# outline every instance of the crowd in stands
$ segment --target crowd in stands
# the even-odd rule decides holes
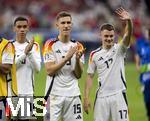
[[[119,34],[121,34],[120,31],[122,30],[122,26],[120,20],[114,15],[114,11],[118,6],[122,6],[126,9],[131,13],[132,13],[134,25],[134,37],[132,38],[137,38],[141,35],[143,26],[149,26],[150,22],[150,14],[149,5],[147,0],[1,0],[0,9],[0,31],[1,33],[6,32],[6,33],[12,30],[12,25],[14,18],[20,15],[23,15],[28,17],[30,21],[31,29],[34,30],[55,30],[55,28],[54,19],[57,13],[63,10],[70,11],[73,17],[73,23],[74,23],[73,27],[74,31],[89,31],[96,32],[99,26],[100,25],[105,22],[110,22],[114,24],[116,29]]]

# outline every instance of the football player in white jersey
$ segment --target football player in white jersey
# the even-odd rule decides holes
[[[27,18],[23,17],[17,17],[14,22],[14,31],[16,34],[15,39],[13,43],[15,47],[15,53],[16,59],[15,57],[17,71],[16,72],[17,76],[18,88],[18,93],[19,97],[25,97],[25,101],[27,97],[31,99],[29,100],[34,100],[32,99],[34,92],[34,74],[35,72],[39,72],[41,67],[41,63],[40,50],[38,43],[35,43],[34,40],[35,39],[29,40],[26,38],[26,35],[29,30],[29,23]],[[23,117],[18,116],[19,120],[23,118],[27,119],[29,118],[25,116]],[[18,103],[18,101],[15,102]],[[25,114],[26,116],[26,111]]]
[[[82,110],[82,106],[80,96],[80,90],[78,84],[78,79],[81,77],[83,69],[84,58],[83,54],[84,48],[81,43],[77,42],[78,41],[71,40],[72,18],[70,14],[70,13],[63,11],[58,14],[56,18],[56,24],[58,31],[59,29],[59,34],[56,38],[49,40],[47,40],[44,46],[43,50],[43,54],[45,65],[45,66],[47,73],[46,94],[46,96],[50,96],[50,121],[57,121],[61,118],[65,121],[83,121]]]
[[[109,121],[110,119],[113,121],[129,121],[127,103],[125,94],[126,90],[126,85],[124,67],[124,60],[127,49],[128,48],[130,44],[130,40],[132,32],[132,21],[129,13],[121,7],[116,10],[116,14],[123,20],[126,22],[126,27],[124,36],[121,43],[116,44],[114,43],[115,31],[113,25],[109,24],[110,23],[103,24],[100,28],[100,35],[102,42],[102,46],[96,50],[92,51],[89,58],[89,61],[87,73],[87,78],[85,87],[84,108],[85,112],[88,113],[89,111],[90,104],[89,95],[92,84],[95,71],[97,70],[98,74],[98,81],[99,87],[97,91],[96,96],[94,108],[94,121]]]

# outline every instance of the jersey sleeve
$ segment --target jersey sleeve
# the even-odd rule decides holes
[[[31,63],[31,65],[34,71],[35,70],[37,72],[39,72],[41,67],[41,59],[40,52],[40,48],[38,43],[34,43],[31,53],[28,55],[28,57]]]
[[[6,47],[5,47],[3,52],[2,55],[2,64],[13,64],[15,52],[14,45],[13,47],[12,43],[8,43]]]
[[[26,54],[24,53],[23,53],[20,55],[15,56],[15,61],[17,69],[20,67],[22,66],[20,65],[24,65],[22,63],[24,62],[26,58]]]
[[[37,63],[38,62],[41,62],[40,47],[38,43],[34,43],[31,53],[31,54],[28,55],[31,56],[32,54],[32,57],[36,58]]]
[[[43,55],[44,63],[49,62],[54,62],[56,60],[54,54],[52,47],[55,42],[56,41],[49,40],[44,44],[43,48],[43,52],[42,50]]]
[[[91,52],[89,58],[88,66],[87,73],[89,73],[94,74],[96,69],[96,67],[94,59],[94,54],[95,53]]]

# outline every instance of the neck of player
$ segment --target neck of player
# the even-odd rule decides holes
[[[61,42],[66,43],[70,41],[71,39],[70,35],[59,35],[58,38]]]
[[[16,35],[16,41],[19,43],[25,43],[26,41],[26,36],[22,36]]]
[[[108,50],[112,48],[114,46],[112,45],[104,45],[103,43],[102,48]]]

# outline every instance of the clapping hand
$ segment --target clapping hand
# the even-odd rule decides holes
[[[34,44],[34,38],[33,38],[26,47],[25,49],[25,53],[27,56],[30,51],[31,51]]]

